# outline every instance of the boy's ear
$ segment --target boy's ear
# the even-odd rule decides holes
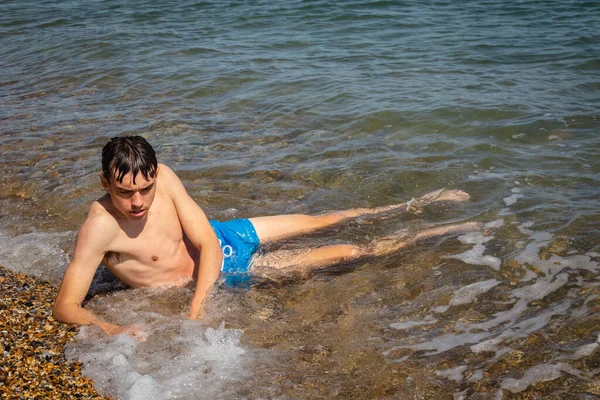
[[[109,183],[108,181],[103,174],[104,173],[100,173],[100,177],[102,186],[103,186],[104,190],[108,192],[109,190]]]

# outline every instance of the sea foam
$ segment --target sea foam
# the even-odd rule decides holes
[[[125,334],[109,337],[94,327],[82,327],[74,343],[69,344],[66,350],[67,358],[71,361],[81,361],[84,366],[83,372],[93,379],[97,390],[104,395],[123,400],[143,400],[236,398],[234,383],[249,376],[250,364],[247,351],[240,343],[242,332],[234,329],[202,327],[199,322],[157,316],[155,322],[145,327],[149,334],[144,342]]]
[[[454,306],[471,303],[471,302],[475,301],[477,296],[484,293],[501,283],[500,281],[493,279],[490,280],[482,281],[471,284],[463,287],[454,292],[449,304]]]
[[[468,264],[477,265],[487,265],[495,270],[499,270],[501,266],[501,261],[499,258],[489,255],[483,255],[487,247],[483,244],[495,238],[492,236],[485,236],[480,232],[469,232],[469,233],[459,236],[459,241],[464,244],[474,244],[473,248],[462,253],[453,255],[444,256],[444,258],[451,258],[460,260]]]
[[[52,282],[57,283],[61,280],[69,260],[69,256],[64,249],[72,245],[75,237],[75,233],[70,231],[53,233],[39,232],[32,228],[31,232],[13,236],[0,229],[0,263],[15,272],[19,272]]]

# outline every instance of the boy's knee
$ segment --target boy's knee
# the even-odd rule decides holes
[[[342,253],[344,258],[350,259],[354,259],[359,257],[363,255],[364,253],[363,249],[359,246],[353,245],[347,244],[349,245],[343,245],[342,244],[343,248],[341,252]]]
[[[330,213],[315,217],[320,220],[320,225],[326,226],[335,224],[344,219],[344,216],[336,212],[334,213]]]

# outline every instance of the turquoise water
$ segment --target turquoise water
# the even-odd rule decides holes
[[[364,243],[402,228],[469,220],[485,222],[504,220],[490,242],[455,238],[425,244],[389,260],[362,265],[347,273],[320,275],[306,282],[221,294],[213,301],[218,305],[236,304],[240,308],[218,312],[205,323],[231,339],[230,329],[244,329],[240,344],[255,364],[239,368],[281,377],[273,382],[257,373],[247,380],[257,385],[235,384],[227,396],[302,398],[414,396],[515,396],[541,389],[531,385],[518,392],[513,380],[546,372],[548,388],[576,396],[574,387],[586,387],[598,376],[597,354],[572,360],[575,347],[597,343],[599,223],[600,83],[600,3],[592,1],[368,1],[173,2],[115,1],[4,1],[0,6],[0,142],[1,264],[56,281],[60,279],[75,231],[85,216],[87,204],[101,194],[98,176],[101,146],[112,136],[141,133],[156,147],[160,160],[177,171],[191,194],[213,219],[374,206],[404,201],[441,187],[458,188],[471,192],[472,202],[383,221],[358,221],[342,232],[326,232],[313,240],[295,241],[285,246],[301,247],[333,242]],[[492,288],[475,286],[480,301],[460,304],[441,312],[460,288],[479,282],[500,282]],[[449,256],[469,251],[470,246],[485,246],[485,254],[502,261],[497,270],[478,257],[473,265]],[[493,339],[498,341],[489,354],[469,348]],[[458,346],[433,355],[422,349],[428,343],[439,351],[444,341]],[[512,363],[521,352],[524,360],[502,370],[507,356]],[[540,290],[540,298],[526,297],[522,289]],[[157,378],[156,393],[171,390]],[[116,299],[106,298],[102,307],[110,309]],[[123,393],[107,383],[105,393]],[[186,293],[174,295],[184,308]],[[176,313],[158,302],[162,314]],[[541,326],[522,327],[529,318]],[[536,337],[543,344],[526,347]],[[579,327],[567,335],[565,326]]]

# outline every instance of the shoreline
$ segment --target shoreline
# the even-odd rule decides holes
[[[2,361],[0,365],[0,398],[68,398],[109,399],[98,394],[94,388],[91,380],[82,374],[82,364],[69,362],[65,359],[64,349],[77,333],[77,328],[57,321],[52,316],[52,305],[58,289],[47,282],[19,273],[15,273],[0,265],[0,350],[2,354]]]

